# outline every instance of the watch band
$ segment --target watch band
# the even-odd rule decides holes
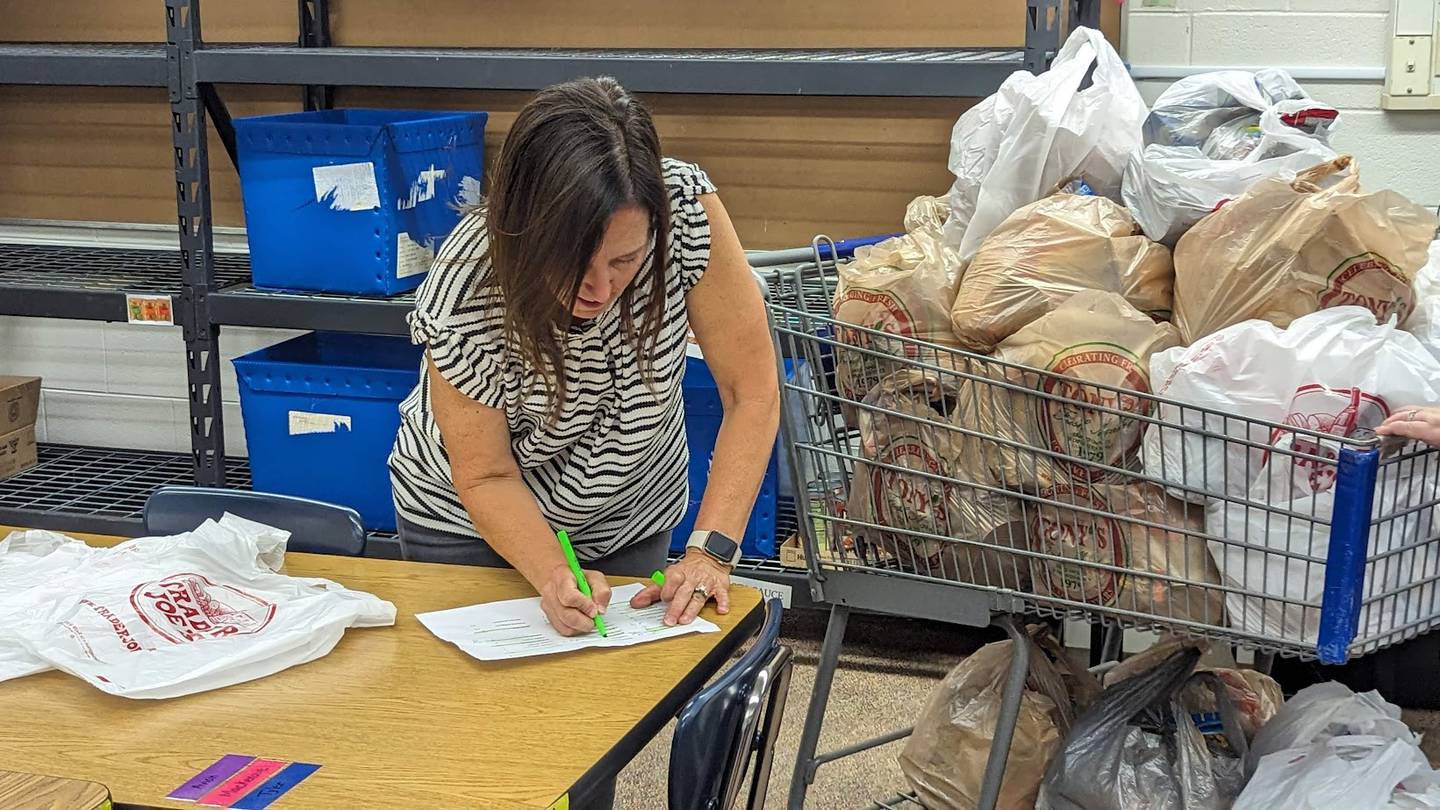
[[[687,550],[693,548],[700,550],[712,558],[733,568],[738,564],[742,555],[742,550],[739,543],[720,532],[711,530],[697,530],[692,532],[686,544]],[[720,548],[727,550],[728,554],[721,551]]]

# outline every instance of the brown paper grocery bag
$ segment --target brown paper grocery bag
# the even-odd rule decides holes
[[[1205,217],[1180,239],[1175,252],[1175,320],[1187,345],[1227,326],[1257,318],[1285,327],[1297,317],[1334,306],[1357,305],[1370,309],[1382,321],[1394,315],[1402,326],[1414,308],[1412,278],[1426,260],[1427,248],[1436,231],[1436,217],[1392,190],[1362,192],[1358,171],[1347,155],[1297,174],[1293,180],[1275,176],[1255,184],[1249,191]]]

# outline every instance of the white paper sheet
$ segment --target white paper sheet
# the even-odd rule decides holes
[[[557,632],[543,615],[538,597],[488,603],[420,614],[415,617],[437,637],[454,644],[471,656],[486,661],[503,660],[597,648],[622,647],[699,632],[716,632],[720,629],[711,622],[698,618],[688,625],[666,626],[663,622],[666,605],[661,602],[644,609],[631,609],[628,601],[644,587],[635,583],[614,589],[604,619],[608,629],[605,638],[594,632],[582,636],[566,637]]]

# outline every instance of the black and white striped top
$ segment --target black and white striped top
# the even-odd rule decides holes
[[[462,393],[507,415],[512,450],[528,486],[552,527],[569,531],[580,559],[594,559],[676,525],[686,510],[688,449],[685,441],[681,392],[688,328],[686,297],[708,267],[710,248],[709,218],[697,197],[716,190],[704,172],[691,164],[665,159],[664,177],[670,198],[670,229],[663,285],[665,321],[658,336],[650,386],[634,349],[626,340],[616,306],[573,329],[564,339],[567,396],[557,422],[548,422],[546,394],[534,383],[539,373],[506,347],[503,326],[503,298],[484,255],[488,237],[483,216],[475,212],[462,219],[440,250],[408,319],[413,341],[426,346],[440,373]],[[420,384],[401,405],[402,423],[389,463],[397,512],[404,520],[435,530],[471,536],[477,534],[453,486],[448,456],[432,413],[428,383],[423,372]],[[649,290],[636,290],[635,312],[643,312]]]

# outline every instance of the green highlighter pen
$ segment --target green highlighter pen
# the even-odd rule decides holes
[[[576,580],[577,586],[581,593],[587,597],[592,597],[592,591],[575,555],[573,548],[566,531],[558,531],[556,536],[569,567]],[[601,637],[605,637],[607,632],[603,617],[597,612],[594,618],[595,628]]]

